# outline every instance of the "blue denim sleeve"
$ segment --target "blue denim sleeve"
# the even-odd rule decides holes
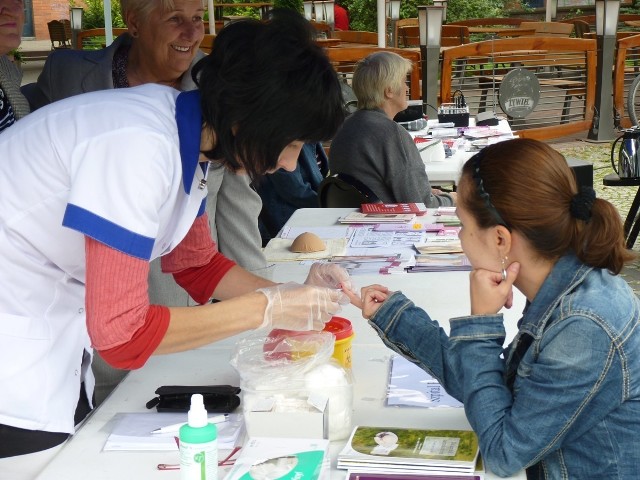
[[[497,475],[508,476],[538,462],[563,446],[563,442],[583,435],[596,425],[620,400],[621,385],[619,375],[610,373],[617,370],[611,342],[596,323],[584,317],[572,316],[554,324],[546,330],[540,342],[528,348],[518,366],[512,393],[506,385],[502,343],[504,337],[502,319],[497,316],[470,316],[451,320],[451,355],[461,359],[463,401],[467,418],[479,437],[483,457],[488,467]]]
[[[417,307],[400,292],[395,292],[385,301],[371,318],[369,322],[387,346],[428,372],[440,382],[448,393],[458,400],[462,400],[461,370],[455,358],[450,356],[450,343],[446,332],[423,310]]]

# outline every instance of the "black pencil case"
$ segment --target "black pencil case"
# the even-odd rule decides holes
[[[158,412],[187,412],[189,409],[192,395],[197,393],[202,394],[205,407],[208,413],[230,413],[236,409],[240,403],[239,395],[241,388],[229,385],[214,385],[212,386],[161,386],[155,392],[157,396],[145,404],[148,409],[156,407]]]

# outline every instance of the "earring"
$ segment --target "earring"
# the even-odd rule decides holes
[[[507,277],[506,267],[506,263],[508,259],[506,256],[504,257],[503,257],[501,261],[502,265],[502,272],[501,270],[502,277],[502,281],[506,281]]]
[[[138,37],[138,33],[136,29],[135,31],[133,31],[132,30],[131,35],[133,38],[137,38]]]

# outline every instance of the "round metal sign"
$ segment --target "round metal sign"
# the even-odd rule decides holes
[[[499,90],[499,102],[503,112],[512,118],[520,119],[525,117],[532,113],[539,101],[540,97],[540,84],[535,74],[528,70],[521,68],[516,68],[505,75],[502,80]]]

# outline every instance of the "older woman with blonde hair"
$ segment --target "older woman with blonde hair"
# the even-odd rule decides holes
[[[204,37],[203,0],[121,0],[122,15],[127,25],[128,33],[121,35],[108,47],[99,51],[57,50],[50,55],[36,84],[24,90],[34,108],[81,93],[106,89],[132,87],[148,83],[164,84],[185,92],[197,88],[190,71],[196,62],[206,55],[198,49]],[[260,197],[250,186],[249,177],[242,172],[235,173],[223,166],[210,169],[207,181],[208,186],[207,209],[212,235],[222,253],[248,270],[260,274],[266,267],[258,225],[258,217],[262,204]],[[169,276],[162,273],[158,262],[153,262],[150,278],[149,293],[152,301],[178,306],[195,305],[194,301]],[[96,399],[99,403],[125,374],[112,371],[98,357],[94,363],[97,378]]]
[[[406,77],[413,67],[408,60],[393,52],[376,52],[366,57],[357,64],[353,77],[352,88],[358,100],[358,111],[349,116],[331,143],[329,162],[331,173],[345,173],[358,179],[370,188],[380,200],[386,203],[407,202],[423,202],[430,207],[454,204],[455,194],[445,194],[431,188],[420,154],[408,132],[393,120],[396,114],[408,108]]]

